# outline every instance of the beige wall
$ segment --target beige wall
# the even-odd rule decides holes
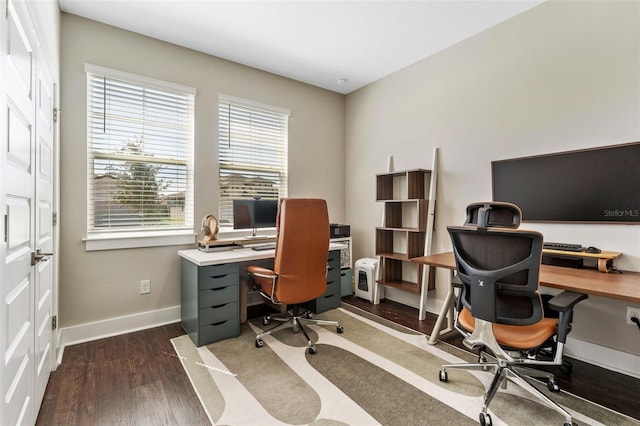
[[[195,231],[199,232],[199,219],[209,213],[217,213],[218,195],[217,154],[217,95],[224,94],[285,108],[291,111],[289,133],[289,196],[313,196],[327,199],[332,222],[344,222],[344,96],[190,50],[78,17],[63,13],[61,25],[61,108],[63,112],[61,128],[61,166],[60,326],[66,327],[180,305],[180,267],[176,251],[190,246],[178,246],[86,252],[83,239],[86,235],[86,84],[84,66],[86,62],[196,88],[195,153],[196,162],[195,201]],[[150,279],[152,291],[150,295],[139,296],[139,280]]]
[[[471,202],[491,199],[490,162],[494,160],[630,142],[640,140],[640,2],[577,2],[551,1],[347,96],[346,109],[346,221],[351,224],[355,259],[374,256],[374,227],[381,223],[381,206],[375,203],[375,174],[386,171],[387,157],[393,155],[395,170],[431,167],[433,147],[439,147],[439,173],[433,252],[451,250],[446,225],[463,223],[465,206]],[[630,353],[640,354],[637,327],[625,325],[626,303],[593,297],[576,308],[573,337]],[[625,253],[617,263],[619,268],[640,271],[640,226],[608,225],[560,225],[524,224],[543,233],[548,241],[574,242]],[[430,309],[434,309],[444,297],[446,274],[438,275],[438,290],[431,295]],[[396,290],[390,296],[417,306],[417,297]]]
[[[464,208],[469,202],[490,199],[490,164],[492,160],[607,145],[640,140],[640,4],[636,2],[562,2],[553,0],[347,96],[343,96],[63,13],[61,26],[62,158],[60,281],[60,323],[64,327],[179,305],[179,265],[175,247],[86,252],[82,240],[86,232],[86,99],[83,63],[88,62],[198,88],[196,103],[196,219],[217,210],[216,138],[216,100],[218,92],[290,109],[290,196],[314,195],[328,198],[332,221],[351,224],[355,259],[374,255],[374,227],[380,224],[381,206],[375,202],[374,174],[386,171],[387,157],[393,156],[396,170],[431,166],[433,147],[440,147],[434,252],[451,249],[445,226],[463,222]],[[624,324],[627,303],[592,297],[577,308],[573,337],[638,355],[636,328]],[[625,253],[617,263],[623,269],[640,270],[640,226],[526,224],[544,233],[547,240],[576,242]],[[445,274],[438,275],[438,291],[430,293],[429,309],[437,309],[445,291]],[[138,283],[142,279],[152,279],[152,295],[139,296]],[[396,292],[392,297],[417,306],[415,297]]]

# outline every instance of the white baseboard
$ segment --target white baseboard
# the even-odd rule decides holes
[[[180,321],[181,311],[181,306],[177,305],[172,307],[103,320],[69,327],[61,328],[58,350],[58,364],[62,359],[62,355],[65,347],[72,345],[137,331],[173,323]]]
[[[565,350],[565,354],[570,357],[614,371],[640,379],[640,356],[620,351],[610,348],[592,343],[572,338],[568,335]]]

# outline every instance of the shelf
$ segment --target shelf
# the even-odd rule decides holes
[[[603,251],[599,253],[592,253],[567,251],[548,249],[543,249],[543,255],[552,255],[565,258],[586,258],[597,259],[597,264],[599,272],[609,272],[613,265],[613,259],[614,259],[622,255],[622,253],[618,252]]]
[[[384,258],[393,259],[401,261],[410,261],[411,259],[408,255],[404,253],[384,252],[379,252],[381,253],[376,253],[376,255]]]
[[[424,267],[411,261],[412,258],[424,256],[426,247],[430,244],[433,225],[432,221],[433,217],[429,215],[429,207],[433,208],[435,197],[435,183],[436,173],[425,169],[414,169],[410,170],[376,174],[376,201],[384,203],[383,225],[375,228],[375,251],[380,260],[380,278],[377,283],[421,296],[419,319],[424,319],[427,289],[423,287]],[[435,282],[430,281],[424,285],[430,289],[435,289]],[[434,152],[434,171],[436,166]]]
[[[381,255],[381,253],[393,253],[396,258],[399,254],[403,254],[407,259],[424,255],[424,248],[426,232],[422,231],[409,231],[396,229],[376,228],[376,255]]]
[[[415,199],[417,200],[389,201],[385,201],[384,212],[385,221],[384,228],[400,229],[414,231],[425,231],[426,227],[427,217],[426,212],[428,208],[428,200],[424,199]]]
[[[548,249],[543,249],[543,254],[552,254],[559,255],[567,257],[576,258],[586,258],[609,259],[613,259],[618,257],[622,255],[622,253],[618,252],[603,251],[600,253],[587,253],[583,251],[581,252],[568,251]]]
[[[393,201],[417,199],[425,199],[429,198],[429,182],[431,175],[431,171],[423,169],[414,169],[405,171],[379,174],[376,177],[376,197],[377,201]]]
[[[400,289],[409,292],[417,294],[421,294],[421,286],[415,283],[403,281],[389,281],[379,280],[378,283],[387,286]]]

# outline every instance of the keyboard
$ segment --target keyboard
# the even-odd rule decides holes
[[[577,252],[581,252],[585,251],[585,247],[584,247],[579,244],[564,243],[550,242],[543,242],[543,249],[547,249],[565,251]]]
[[[275,244],[265,244],[261,245],[256,245],[251,247],[252,250],[257,251],[271,250],[275,249]]]

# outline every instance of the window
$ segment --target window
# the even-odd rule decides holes
[[[88,108],[87,116],[88,136],[88,239],[158,235],[177,234],[190,234],[193,243],[193,130],[195,89],[86,64]],[[159,245],[171,244],[170,239]]]
[[[232,200],[237,199],[259,197],[263,199],[279,199],[287,196],[287,156],[289,111],[244,100],[223,96],[219,96],[219,182],[220,187],[219,218],[221,225],[231,226],[233,214]]]

